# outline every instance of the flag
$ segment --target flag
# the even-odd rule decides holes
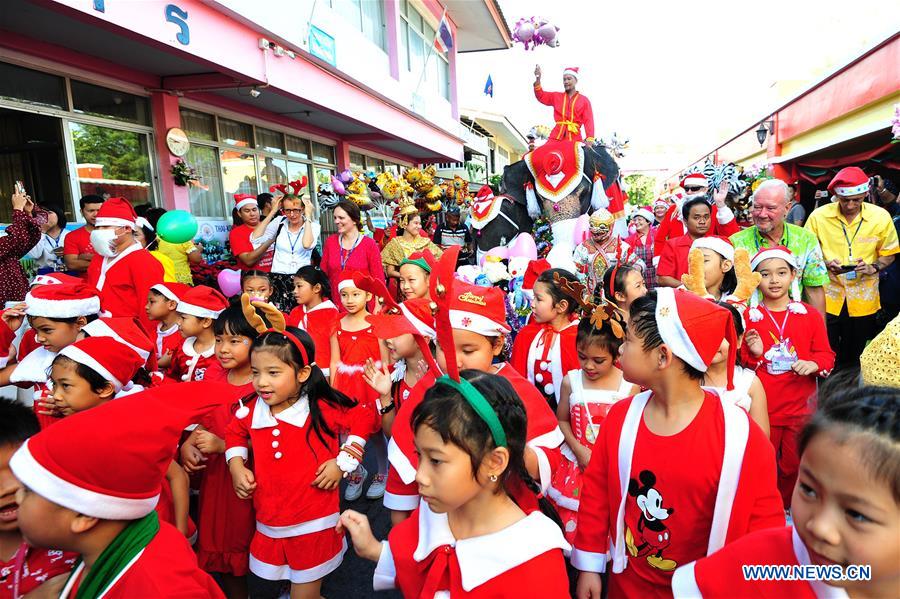
[[[434,45],[435,49],[443,53],[446,53],[453,48],[453,37],[448,23],[446,17],[446,12],[445,10],[435,34]]]
[[[488,96],[493,97],[493,84],[491,75],[489,74],[485,84],[483,93]]]

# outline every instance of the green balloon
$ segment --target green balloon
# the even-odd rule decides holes
[[[194,216],[185,210],[173,210],[165,213],[159,220],[157,224],[157,235],[166,242],[177,244],[183,243],[192,240],[198,232],[198,223]]]

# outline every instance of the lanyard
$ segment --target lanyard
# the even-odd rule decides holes
[[[295,238],[291,241],[291,235],[289,230],[286,230],[287,237],[290,246],[290,250],[292,255],[294,254],[294,249],[301,236],[303,235],[305,223],[298,232]]]
[[[362,233],[358,231],[358,235],[353,245],[349,250],[345,250],[340,243],[340,237],[338,240],[340,251],[340,258],[341,270],[344,270],[352,254],[355,250],[359,244],[362,238]],[[346,257],[344,255],[345,251],[347,252]]]
[[[779,342],[784,341],[784,334],[785,330],[790,314],[790,310],[786,310],[784,318],[780,326],[775,320],[774,317],[767,307],[763,306],[764,310],[769,317],[778,332],[779,336]]]
[[[44,235],[48,241],[49,240],[53,245],[54,249],[58,249],[60,242],[60,238],[62,237],[62,233],[58,236],[55,239],[45,232]]]
[[[784,225],[783,241],[782,245],[790,250],[789,237],[789,230],[788,225],[786,222]],[[757,252],[762,249],[761,243],[762,237],[757,228],[755,231],[755,236],[754,238]]]
[[[843,234],[847,243],[848,247],[848,253],[850,263],[853,259],[852,248],[852,244],[856,237],[861,227],[862,222],[862,218],[860,215],[860,221],[851,239],[848,235],[847,230],[843,222],[840,223],[842,228]]]
[[[13,599],[20,599],[19,591],[22,573],[25,563],[28,551],[28,546],[24,542],[19,546],[13,559],[14,565],[14,572],[12,590],[12,595]]]

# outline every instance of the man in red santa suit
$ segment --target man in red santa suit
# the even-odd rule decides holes
[[[665,215],[660,222],[656,235],[654,245],[654,264],[658,264],[659,258],[667,241],[683,236],[688,232],[682,213],[682,205],[685,200],[696,195],[706,195],[708,190],[708,181],[702,173],[691,173],[684,176],[680,183],[686,194],[680,197],[676,196],[675,201],[668,209]],[[733,212],[725,202],[727,195],[727,181],[713,192],[711,210],[711,225],[707,234],[728,237],[740,230]]]
[[[164,273],[161,263],[139,244],[134,237],[137,217],[131,204],[125,198],[110,198],[103,205],[98,213],[95,227],[91,234],[91,242],[96,252],[88,268],[87,275],[88,283],[100,290],[101,308],[112,317],[137,317],[149,338],[155,342],[156,334],[156,324],[150,320],[145,309],[149,291],[155,285],[163,282]]]
[[[61,599],[80,597],[119,599],[162,597],[225,598],[212,578],[198,568],[196,558],[186,539],[172,525],[160,522],[154,508],[160,496],[162,481],[184,427],[218,405],[219,397],[227,393],[229,384],[205,382],[153,389],[73,415],[27,440],[10,459],[10,469],[23,485],[18,495],[18,521],[25,540],[34,547],[52,547],[82,555],[61,593]]]
[[[777,488],[774,450],[763,432],[737,405],[720,399],[715,392],[701,388],[701,379],[725,338],[729,343],[727,388],[733,388],[736,336],[730,312],[686,291],[662,287],[631,304],[629,325],[621,352],[621,365],[625,378],[649,390],[614,404],[603,424],[585,473],[572,563],[580,572],[577,597],[600,599],[601,575],[612,561],[609,597],[670,597],[672,573],[678,566],[713,552],[750,531],[784,525],[784,514]]]
[[[548,140],[584,141],[588,144],[594,144],[594,121],[591,104],[587,97],[576,90],[579,74],[579,67],[567,67],[563,74],[563,92],[552,92],[544,91],[541,84],[541,69],[539,65],[535,68],[534,94],[537,100],[542,104],[553,107],[555,125],[550,134]],[[585,137],[580,133],[583,126]]]

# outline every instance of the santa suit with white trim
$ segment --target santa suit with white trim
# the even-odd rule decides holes
[[[102,309],[112,316],[138,318],[150,339],[155,341],[157,324],[150,320],[145,309],[149,290],[155,285],[164,281],[163,265],[136,241],[113,257],[95,254],[87,270],[87,282],[99,290]],[[101,207],[96,220],[96,227],[108,226],[127,227],[132,230],[136,229],[136,215],[130,203],[123,198],[110,198]]]
[[[71,416],[26,441],[10,459],[10,468],[16,476],[33,493],[54,504],[102,520],[140,520],[152,512],[160,494],[160,485],[166,469],[173,458],[177,441],[186,425],[213,407],[217,401],[203,398],[216,397],[225,388],[188,382],[176,388],[170,387],[148,390]],[[225,598],[211,576],[199,570],[194,554],[185,538],[171,525],[159,521],[159,529],[152,538],[128,563],[118,565],[119,571],[95,597],[106,599],[125,599],[159,597],[196,597]],[[74,599],[78,586],[84,583],[87,575],[82,562],[76,567],[61,594],[61,599]],[[46,522],[24,522],[21,517],[28,511],[20,509],[20,527],[26,532],[32,527],[53,525]]]
[[[183,343],[184,338],[180,334],[180,330],[177,323],[166,329],[162,329],[163,323],[161,322],[156,325],[156,341],[155,339],[157,360],[162,358],[167,355],[173,356]],[[184,295],[191,287],[185,284],[169,282],[163,282],[155,285],[151,287],[151,291],[157,292],[167,300],[176,302],[176,305],[180,300],[180,296]]]
[[[322,434],[325,442],[313,431],[307,395],[301,395],[300,399],[286,410],[274,415],[266,403],[256,396],[240,408],[226,430],[226,463],[237,456],[247,460],[251,445],[253,449],[253,472],[258,486],[253,494],[253,501],[256,512],[256,532],[250,545],[250,570],[259,577],[269,580],[289,580],[293,583],[306,583],[321,579],[340,565],[347,546],[343,536],[334,531],[339,517],[339,487],[326,491],[311,485],[319,465],[335,457],[339,451],[339,439]],[[371,416],[362,404],[346,410],[331,407],[320,401],[322,416],[332,431],[349,430],[348,442],[355,441],[365,446],[363,435],[371,433]]]
[[[706,555],[753,530],[783,525],[784,517],[776,485],[774,452],[765,435],[742,409],[707,390],[697,415],[685,429],[671,436],[656,436],[644,422],[644,409],[653,392],[647,391],[613,405],[602,427],[585,474],[572,565],[585,572],[606,572],[608,560],[613,562],[609,585],[609,597],[670,596],[671,572],[679,565]],[[656,315],[660,336],[673,353],[697,370],[706,371],[725,336],[733,347],[727,359],[734,365],[735,337],[731,313],[686,291],[659,288]],[[729,388],[733,375],[729,367]]]
[[[207,368],[216,362],[214,344],[201,352],[196,351],[197,337],[191,336],[184,339],[173,355],[168,373],[169,377],[177,382],[188,381],[201,381]],[[192,288],[183,295],[177,306],[177,312],[201,318],[208,318],[215,320],[228,305],[228,301],[220,292],[205,286],[198,286]]]

